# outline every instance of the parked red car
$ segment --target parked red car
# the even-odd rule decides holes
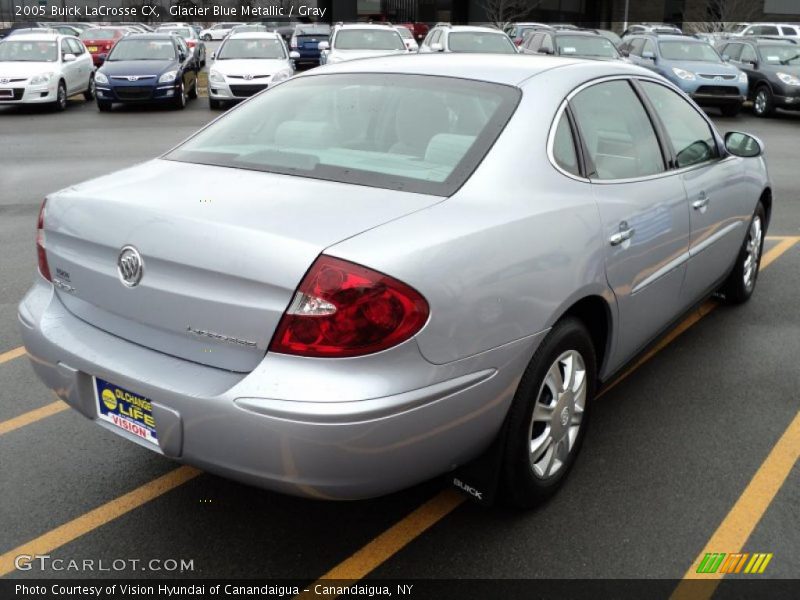
[[[98,27],[86,29],[79,36],[92,56],[95,66],[100,66],[111,49],[117,41],[130,33],[129,29],[122,27]]]

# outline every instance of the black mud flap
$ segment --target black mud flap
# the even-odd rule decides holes
[[[492,443],[483,454],[447,474],[448,483],[474,502],[486,506],[493,505],[498,495],[503,457],[505,452],[506,434],[507,428],[505,422],[500,431]]]

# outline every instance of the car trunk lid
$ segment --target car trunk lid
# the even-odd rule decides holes
[[[275,174],[162,160],[156,160],[58,192],[48,199],[45,217],[48,261],[58,296],[72,314],[110,333],[161,352],[211,366],[242,372],[251,371],[261,360],[282,315],[307,269],[325,248],[344,239],[442,200],[438,197]],[[117,262],[124,247],[133,247],[141,256],[144,271],[138,284],[124,285]]]

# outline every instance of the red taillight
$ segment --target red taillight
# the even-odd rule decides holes
[[[39,213],[37,223],[36,243],[38,260],[38,267],[42,276],[49,281],[53,281],[52,280],[46,254],[46,244],[44,226],[44,219],[46,199],[42,203]]]
[[[187,46],[190,48],[194,48],[196,45],[196,41],[192,40],[187,40]]]
[[[360,265],[323,255],[317,259],[301,282],[289,307],[282,317],[269,348],[273,352],[313,357],[351,357],[377,352],[399,344],[417,333],[425,323],[429,314],[428,303],[416,290],[393,278]]]

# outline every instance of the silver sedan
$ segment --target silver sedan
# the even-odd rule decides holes
[[[461,474],[491,452],[496,487],[511,504],[528,506],[551,494],[567,475],[584,437],[595,392],[673,321],[705,296],[718,291],[731,303],[745,302],[753,293],[773,197],[759,140],[740,132],[722,136],[691,100],[661,77],[632,65],[535,56],[418,56],[354,61],[314,70],[253,97],[156,160],[50,194],[40,209],[37,240],[39,274],[18,308],[22,334],[36,373],[65,401],[99,426],[157,453],[232,478],[279,491],[325,499],[350,499],[381,495],[445,473],[468,493],[485,498],[490,493]]]

